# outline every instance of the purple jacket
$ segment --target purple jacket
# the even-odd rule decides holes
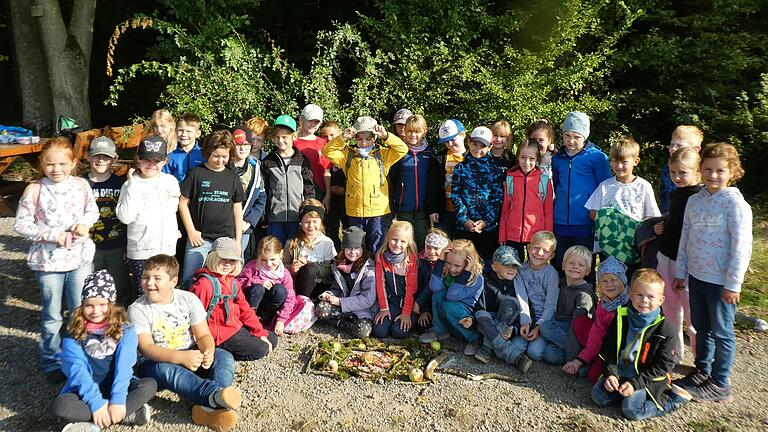
[[[376,302],[376,292],[374,263],[372,259],[368,259],[357,274],[351,287],[348,286],[344,278],[334,262],[332,266],[331,271],[333,279],[330,291],[340,299],[341,309],[343,313],[353,313],[359,318],[365,318],[374,319],[374,313],[372,309]]]

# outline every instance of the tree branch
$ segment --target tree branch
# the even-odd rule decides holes
[[[93,32],[93,26],[95,14],[96,0],[75,0],[69,26],[69,33],[75,40],[80,48],[88,64],[91,55]]]
[[[42,0],[41,4],[43,7],[43,15],[39,19],[40,33],[47,59],[49,64],[56,59],[56,53],[60,53],[65,49],[67,38],[67,30],[64,23],[59,5],[57,0]]]

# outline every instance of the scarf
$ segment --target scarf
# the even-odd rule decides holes
[[[353,265],[353,263],[348,260],[345,259],[343,263],[338,263],[336,266],[339,271],[348,274],[350,273]]]
[[[426,140],[421,140],[418,144],[413,146],[409,146],[410,151],[415,154],[419,153],[423,151],[427,148],[428,144]]]
[[[85,329],[88,335],[82,343],[83,351],[89,356],[96,359],[101,360],[109,356],[113,355],[117,347],[117,343],[113,338],[104,336],[109,326],[109,322],[106,320],[101,323],[93,323],[86,320]]]
[[[405,260],[406,254],[407,253],[403,252],[399,254],[394,254],[392,253],[388,250],[387,250],[383,252],[384,259],[388,262],[387,263],[392,265],[399,264]]]
[[[604,310],[608,312],[612,312],[616,311],[619,306],[626,305],[629,299],[629,297],[626,290],[618,296],[612,300],[608,300],[604,298],[601,298],[601,302]]]
[[[281,262],[275,271],[271,271],[264,267],[259,264],[259,273],[265,278],[273,281],[274,282],[281,280],[284,276],[286,270],[283,264]]]
[[[406,281],[405,293],[403,299],[402,314],[406,316],[411,316],[415,294],[418,288],[418,269],[419,261],[416,255],[412,254],[409,259],[405,277]],[[388,262],[386,255],[389,251],[384,252],[375,256],[375,274],[376,292],[379,310],[389,309],[385,286],[384,285],[384,270],[394,274],[393,263]],[[406,257],[404,252],[403,257],[399,260],[401,261]],[[390,253],[390,255],[397,256]]]
[[[101,323],[94,323],[86,320],[85,327],[86,332],[92,334],[103,335],[106,331],[109,326],[109,321],[105,320]]]
[[[639,313],[630,305],[628,308],[628,328],[625,340],[625,347],[621,352],[619,366],[619,370],[622,377],[633,378],[637,376],[637,372],[635,366],[635,361],[640,351],[642,332],[653,323],[660,315],[660,308],[647,313]]]

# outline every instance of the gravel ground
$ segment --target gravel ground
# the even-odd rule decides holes
[[[398,382],[374,384],[357,379],[338,381],[301,372],[306,359],[303,348],[335,334],[329,327],[318,326],[303,334],[282,338],[274,355],[259,362],[240,362],[236,381],[245,398],[236,431],[317,430],[327,431],[462,430],[495,431],[501,430],[630,431],[695,431],[768,430],[768,334],[740,330],[734,377],[734,401],[727,404],[690,404],[664,418],[630,423],[621,419],[615,409],[598,409],[591,404],[587,380],[566,377],[557,367],[536,363],[525,377],[495,360],[486,366],[464,357],[458,343],[447,343],[446,348],[453,351],[447,362],[450,367],[475,373],[492,372],[508,375],[520,381],[514,383],[492,380],[472,382],[450,375],[438,374],[438,383],[418,386]],[[49,403],[61,388],[46,383],[38,367],[39,309],[37,285],[24,260],[28,243],[13,233],[13,218],[0,218],[0,276],[3,300],[0,306],[0,431],[58,431],[64,425],[48,412]],[[191,424],[190,405],[165,390],[149,403],[153,409],[153,423],[130,431],[202,431],[206,429]],[[130,430],[126,427],[112,427],[114,431]]]

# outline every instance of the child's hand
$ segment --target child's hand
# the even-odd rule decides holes
[[[282,336],[284,332],[284,323],[281,321],[277,321],[274,326],[274,333],[278,336]]]
[[[93,423],[95,423],[99,428],[104,429],[108,427],[112,424],[108,407],[108,403],[105,403],[104,405],[92,413],[92,417]]]
[[[136,170],[136,168],[132,167],[130,168],[129,168],[126,174],[126,181],[128,181],[132,180],[132,178]]]
[[[623,397],[627,397],[631,396],[634,392],[635,390],[631,383],[629,382],[624,382],[618,389],[619,394],[623,396]]]
[[[459,324],[466,329],[468,329],[472,326],[473,322],[473,317],[469,316],[466,316],[458,321],[458,325]]]
[[[402,314],[400,315],[393,320],[396,321],[400,320],[400,328],[403,332],[407,332],[411,329],[412,323],[411,316]]]
[[[354,137],[356,133],[356,129],[353,127],[350,127],[346,128],[343,134],[343,138],[344,140],[348,140]]]
[[[300,259],[296,259],[291,263],[290,270],[291,273],[297,273],[301,267],[305,264],[304,260]]]
[[[506,329],[499,335],[501,335],[503,339],[507,340],[511,339],[514,334],[515,327],[511,325],[510,325],[506,327]]]
[[[384,319],[389,318],[391,319],[391,315],[389,310],[388,309],[386,310],[382,310],[377,313],[374,319],[374,324],[379,324],[383,323]]]
[[[258,338],[263,341],[267,344],[268,348],[268,354],[271,354],[273,350],[273,347],[271,343],[267,337],[266,336],[262,336]]]
[[[196,230],[192,230],[191,232],[188,232],[188,240],[191,246],[196,247],[202,246],[204,243],[201,232]]]
[[[201,365],[202,368],[206,370],[210,368],[213,363],[214,359],[214,357],[215,349],[211,349],[210,351],[203,352],[203,359]]]
[[[86,226],[82,224],[76,224],[72,226],[71,230],[73,234],[77,237],[84,237],[88,236],[88,230]]]
[[[725,303],[735,305],[739,303],[740,299],[740,292],[728,291],[730,290],[724,289],[722,293],[721,298]]]
[[[57,240],[57,245],[60,247],[65,247],[67,240],[68,233],[64,232],[60,234]]]
[[[673,291],[678,292],[685,291],[686,287],[686,280],[684,279],[676,278],[673,283],[672,287]]]
[[[580,362],[577,358],[566,363],[562,368],[562,370],[566,373],[573,375],[577,374],[579,369],[582,365],[581,360]]]
[[[323,206],[325,209],[326,213],[330,212],[331,208],[331,193],[327,193],[324,198],[323,201]]]
[[[328,294],[326,298],[326,301],[332,305],[336,306],[340,306],[340,299],[336,296],[329,294]]]
[[[126,404],[108,404],[108,409],[110,417],[112,424],[116,424],[122,422],[126,415]]]
[[[202,365],[204,357],[203,353],[195,349],[191,349],[193,350],[179,351],[180,359],[180,364],[190,370],[194,372]]]
[[[663,220],[654,225],[654,233],[657,235],[662,235],[664,231],[665,223]]]
[[[419,315],[418,322],[419,325],[426,328],[427,327],[431,324],[432,318],[430,313],[428,312],[424,312]]]
[[[475,231],[475,222],[471,220],[467,219],[469,220],[465,221],[463,225],[468,231],[473,232]]]
[[[444,248],[440,254],[439,259],[445,261],[448,253],[452,252],[452,245],[451,247],[450,244]]]
[[[378,125],[374,126],[373,131],[374,135],[378,136],[382,141],[386,141],[388,137],[388,133],[386,129],[381,125],[376,124]]]
[[[480,233],[481,233],[483,229],[487,226],[487,223],[485,221],[481,220],[477,221],[475,221],[475,232]]]
[[[525,324],[520,326],[520,336],[524,338],[524,339],[527,338],[530,328],[530,324]]]
[[[614,375],[610,375],[605,379],[604,386],[605,390],[609,392],[619,391],[619,383],[618,378]]]
[[[465,269],[466,271],[470,271],[471,272],[474,261],[474,257],[468,254],[466,257],[467,265],[466,263]]]
[[[437,213],[433,213],[428,217],[430,217],[430,221],[434,224],[439,222],[439,214]]]
[[[265,280],[262,284],[265,290],[269,290],[274,286],[274,282],[271,280]]]
[[[539,336],[540,332],[540,328],[539,326],[535,326],[532,330],[529,330],[528,335],[525,340],[531,341],[536,340]]]

